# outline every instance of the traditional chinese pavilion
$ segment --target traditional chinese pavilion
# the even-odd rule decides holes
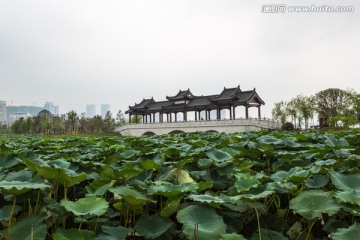
[[[143,123],[150,123],[155,122],[155,115],[158,114],[159,122],[170,122],[177,121],[177,113],[183,113],[183,121],[187,121],[188,117],[188,112],[195,112],[195,121],[201,120],[200,119],[200,113],[205,110],[205,119],[201,119],[202,120],[210,120],[210,111],[216,110],[217,120],[220,120],[220,110],[227,109],[230,113],[230,119],[235,119],[235,108],[239,106],[245,106],[245,115],[247,119],[249,117],[248,108],[253,107],[258,108],[258,118],[261,118],[261,106],[266,103],[260,98],[255,89],[248,91],[242,91],[239,86],[235,88],[224,88],[221,94],[204,96],[194,96],[189,89],[184,91],[180,90],[175,96],[167,96],[165,101],[155,101],[153,98],[149,99],[144,99],[139,103],[129,107],[129,110],[125,112],[129,115],[129,123],[132,116],[142,116]]]

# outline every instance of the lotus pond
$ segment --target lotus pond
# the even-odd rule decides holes
[[[358,239],[360,232],[360,133],[346,132],[336,134],[312,132],[296,133],[274,132],[247,132],[233,134],[199,133],[142,137],[53,137],[0,135],[0,239],[21,240],[53,239],[57,240],[78,239],[114,240],[119,239],[260,239],[334,239],[349,240]]]

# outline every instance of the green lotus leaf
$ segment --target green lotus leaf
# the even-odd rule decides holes
[[[209,204],[214,207],[224,203],[226,202],[221,198],[217,196],[210,193],[211,192],[207,192],[204,194],[190,194],[187,198],[191,199],[198,202],[204,202],[208,204]]]
[[[108,183],[104,184],[100,186],[96,186],[95,181],[85,187],[90,195],[101,196],[103,196],[108,190],[108,189],[114,185],[116,181],[114,180],[113,180]]]
[[[359,239],[360,237],[360,224],[356,222],[354,224],[348,228],[343,228],[337,229],[337,231],[336,232],[332,234],[332,239],[335,240],[350,240]]]
[[[298,140],[294,137],[286,137],[282,139],[284,140],[283,141],[286,146],[293,148],[298,148],[302,146],[302,145],[296,142]]]
[[[65,230],[61,228],[58,228],[54,235],[54,240],[74,240],[72,239],[81,240],[95,240],[95,234],[93,231],[76,229],[69,229]]]
[[[255,188],[253,188],[243,194],[238,195],[239,198],[244,200],[251,201],[255,201],[259,199],[265,198],[273,194],[277,188],[276,184],[274,183],[268,183]]]
[[[47,227],[46,225],[42,223],[46,217],[45,215],[37,215],[39,214],[34,215],[30,214],[32,215],[28,215],[24,218],[17,222],[15,222],[11,225],[10,234],[11,235],[11,239],[32,240],[34,239],[39,240],[45,240],[47,233]],[[6,228],[0,231],[0,236],[3,235],[1,236],[7,237],[8,235],[8,229]]]
[[[336,139],[336,138],[332,136],[328,136],[324,135],[324,139],[325,138],[324,142],[327,146],[334,147],[344,147],[349,146],[349,144],[344,138]]]
[[[324,212],[330,216],[337,213],[341,207],[336,203],[334,199],[331,198],[330,193],[320,190],[310,190],[302,192],[297,196],[290,201],[289,209],[290,207],[294,212],[299,214],[305,218],[311,220],[317,218],[321,218]]]
[[[15,172],[8,173],[7,176],[3,179],[10,182],[13,181],[21,181],[26,182],[31,180],[32,178],[32,172],[25,169]]]
[[[27,181],[10,181],[2,180],[4,181],[0,181],[0,188],[2,191],[2,192],[15,195],[20,195],[29,191],[33,189],[37,189],[44,190],[50,187],[50,185],[44,183],[40,183]]]
[[[199,182],[198,183],[198,187],[199,185],[198,192],[199,192],[209,189],[211,189],[213,187],[213,183],[210,181],[201,181]]]
[[[193,192],[197,190],[199,186],[196,182],[186,183],[178,185],[175,185],[168,182],[162,181],[155,181],[150,187],[147,193],[151,195],[156,194],[168,197],[173,197],[181,194],[187,192]]]
[[[215,209],[207,206],[199,205],[192,205],[178,211],[177,215],[177,219],[183,226],[183,233],[190,239],[206,240],[217,239],[219,235],[225,233],[227,227],[223,220],[223,218],[216,213]],[[196,239],[194,233],[198,234]],[[195,226],[198,229],[195,232]]]
[[[70,170],[62,168],[55,168],[45,163],[40,163],[39,165],[39,161],[35,162],[29,159],[24,159],[23,161],[31,170],[36,171],[37,171],[39,175],[45,179],[50,180],[54,180],[58,182],[66,187],[70,187],[76,184],[85,180],[87,176],[87,174],[83,172],[81,174],[77,174],[74,172]]]
[[[8,151],[0,151],[0,166],[1,166],[5,169],[10,169],[21,162],[22,161],[18,158],[17,154],[9,154],[5,153]]]
[[[101,228],[103,233],[96,237],[96,240],[120,240],[125,239],[128,235],[130,233],[134,231],[132,228],[125,228],[121,226],[115,227],[106,226],[102,226]]]
[[[237,179],[234,185],[235,185],[236,188],[238,192],[242,192],[246,191],[250,189],[258,186],[260,182],[257,176],[252,175],[249,173],[236,173],[238,174],[234,175]]]
[[[333,169],[330,169],[329,172],[331,176],[331,180],[333,184],[337,189],[342,190],[349,190],[356,189],[354,190],[360,191],[360,173],[348,174],[343,174],[335,172]]]
[[[342,228],[347,228],[350,226],[344,221],[333,219],[329,219],[329,221],[323,226],[323,230],[329,233],[332,233],[336,231],[337,229]]]
[[[300,183],[306,181],[310,173],[309,170],[305,170],[297,167],[293,168],[288,172],[289,175],[287,179],[289,181]]]
[[[128,180],[132,178],[137,176],[143,172],[144,170],[138,166],[137,165],[136,163],[130,163],[122,165],[122,167],[118,173],[117,171],[117,174],[126,180]]]
[[[145,160],[139,162],[140,166],[146,170],[159,169],[163,166],[162,165],[157,163],[153,160],[149,159]]]
[[[173,214],[178,211],[181,201],[184,198],[180,195],[177,196],[168,198],[166,203],[165,207],[163,207],[160,213],[161,216],[165,217],[169,217]]]
[[[22,207],[17,205],[14,206],[13,213],[12,210],[13,206],[11,205],[5,205],[7,206],[3,206],[0,210],[0,221],[8,221],[10,218],[11,214],[15,215],[16,214],[22,209]]]
[[[282,140],[270,135],[264,135],[257,138],[257,139],[260,143],[265,144],[269,144],[278,145],[283,144],[283,141]]]
[[[206,154],[208,157],[216,162],[221,163],[227,161],[232,160],[232,156],[228,153],[220,150],[215,149],[207,152],[206,153]]]
[[[208,158],[201,158],[203,159],[199,159],[197,162],[197,165],[200,167],[205,167],[203,168],[208,167],[213,163],[213,160]]]
[[[141,152],[131,149],[130,150],[126,150],[120,154],[124,159],[129,159],[135,156],[139,153]]]
[[[327,185],[329,181],[329,177],[327,175],[319,174],[314,174],[314,175],[308,178],[306,183],[305,185],[309,188],[321,188]]]
[[[162,235],[163,234],[173,225],[170,219],[159,216],[154,215],[150,216],[143,215],[136,221],[135,225],[135,229],[136,231],[147,239],[154,239]]]
[[[219,240],[246,240],[246,239],[243,235],[234,233],[230,233],[226,234],[221,234],[219,238]]]
[[[342,203],[349,203],[355,205],[360,206],[360,193],[354,190],[346,190],[348,191],[337,192],[335,193],[335,197],[337,201],[337,202]]]
[[[132,205],[136,205],[140,204],[144,202],[149,202],[152,200],[148,198],[145,195],[138,191],[129,187],[125,186],[119,186],[121,187],[111,188],[110,187],[109,191],[115,194],[119,195],[128,203]]]
[[[337,161],[333,159],[328,159],[326,160],[319,160],[314,163],[315,165],[322,166],[330,166],[335,164],[336,162],[337,164]]]
[[[105,199],[92,196],[93,197],[82,198],[78,200],[75,202],[64,199],[60,201],[60,205],[64,207],[68,212],[72,212],[75,216],[83,216],[85,217],[94,215],[96,216],[100,216],[107,212],[109,205],[107,201]]]

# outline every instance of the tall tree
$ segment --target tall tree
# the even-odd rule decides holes
[[[105,132],[110,132],[114,130],[115,128],[115,119],[112,118],[112,115],[110,111],[107,111],[107,112],[104,118],[104,128]]]
[[[297,126],[297,119],[298,121],[298,127],[300,127],[301,121],[301,119],[299,111],[299,102],[297,98],[294,98],[287,102],[286,106],[286,110],[287,114],[291,117],[295,129]]]
[[[281,101],[276,103],[275,103],[274,107],[272,111],[273,118],[278,121],[280,121],[282,125],[286,122],[287,115],[286,106],[286,102]]]
[[[301,117],[304,119],[305,123],[305,129],[308,129],[309,125],[309,119],[313,117],[315,108],[314,107],[314,97],[312,96],[308,97],[306,96],[298,95],[296,98],[297,105],[296,103],[296,105],[298,109],[298,111]]]
[[[330,119],[335,117],[338,115],[344,115],[347,111],[353,107],[353,101],[352,94],[348,91],[343,90],[336,88],[330,88],[316,93],[315,98],[315,104],[316,110],[319,114],[320,122],[324,122],[324,126],[331,125],[331,121],[329,122]]]
[[[116,125],[118,126],[122,126],[126,124],[126,120],[124,116],[124,115],[121,110],[119,110],[116,117]]]
[[[69,125],[71,133],[72,132],[76,132],[76,130],[78,122],[78,114],[73,110],[67,113],[67,121]]]
[[[40,122],[40,131],[39,129],[38,133],[43,132],[45,134],[49,133],[52,127],[52,121],[53,115],[47,110],[41,110],[37,115],[38,118]]]
[[[85,113],[81,113],[79,121],[79,131],[81,132],[85,132],[87,131],[88,121],[90,121],[86,118],[86,114]]]

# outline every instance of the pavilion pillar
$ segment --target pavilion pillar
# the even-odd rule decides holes
[[[169,113],[167,113],[167,122],[169,122]]]
[[[195,109],[195,121],[199,120],[198,119],[197,115],[198,113]]]
[[[172,122],[172,113],[170,113],[170,122]]]
[[[131,124],[131,114],[129,114],[129,124]]]
[[[155,117],[155,115],[157,114],[153,113],[153,123],[155,123],[156,122]]]
[[[258,107],[258,118],[261,119],[261,113],[260,104]]]
[[[233,119],[236,119],[235,110],[236,106],[235,108],[235,104],[233,107]]]
[[[229,111],[230,115],[230,119],[232,119],[232,108],[230,106]]]
[[[210,119],[210,110],[207,110],[206,113],[206,120],[209,121]]]
[[[159,113],[159,122],[162,123],[163,121],[163,113],[161,113],[163,112]]]
[[[245,108],[246,118],[247,120],[249,116],[248,111],[248,106],[246,104]]]
[[[135,118],[135,122],[138,123],[138,115],[136,113]]]
[[[221,107],[217,106],[217,120],[220,120],[221,118],[221,117],[220,114],[221,116],[220,112],[220,108]]]
[[[146,125],[147,121],[147,114],[143,115],[145,116],[144,122]]]
[[[187,112],[185,112],[187,111],[183,112],[183,116],[185,123],[187,120]]]
[[[177,113],[175,113],[175,122],[177,122]]]

